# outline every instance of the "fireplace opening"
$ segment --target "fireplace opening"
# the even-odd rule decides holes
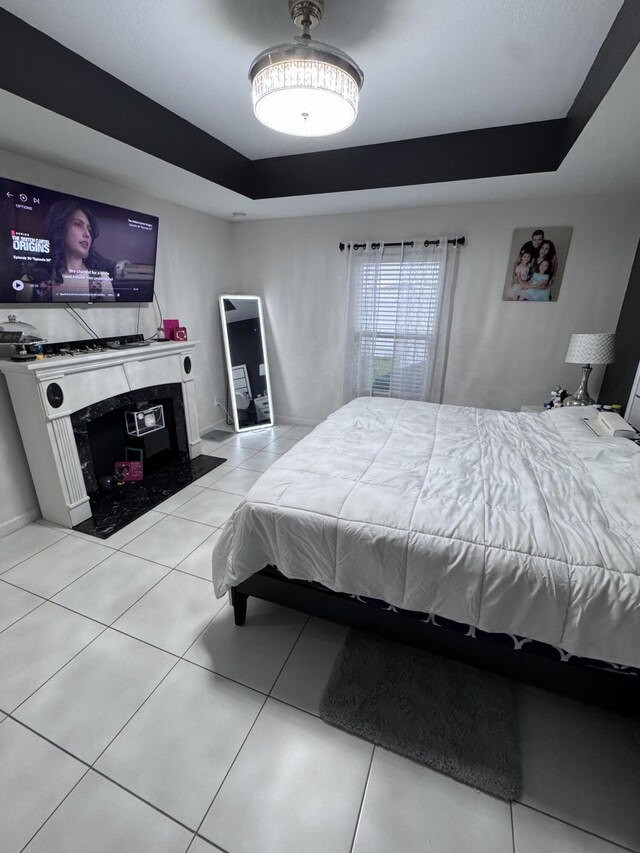
[[[93,516],[74,528],[101,538],[107,537],[222,463],[224,459],[205,455],[190,459],[182,389],[178,382],[136,390],[100,401],[72,414],[71,420],[87,493]]]
[[[97,417],[87,424],[87,433],[94,474],[99,489],[102,478],[114,475],[115,463],[126,460],[142,462],[142,473],[145,477],[157,472],[179,460],[185,461],[189,457],[186,447],[182,448],[178,445],[172,397],[162,397],[138,402],[135,407],[125,405]],[[155,409],[161,410],[164,426],[140,435],[130,434],[127,429],[127,415],[142,415]]]

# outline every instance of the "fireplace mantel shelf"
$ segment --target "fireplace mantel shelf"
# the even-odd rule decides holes
[[[66,527],[73,527],[91,517],[91,510],[71,421],[72,414],[94,404],[128,392],[168,383],[180,383],[183,397],[190,459],[194,459],[201,453],[195,401],[194,372],[191,354],[199,341],[151,343],[148,347],[135,347],[69,356],[58,356],[25,362],[0,360],[0,371],[5,375],[43,517]]]
[[[62,374],[97,369],[104,365],[111,365],[150,360],[179,353],[189,353],[200,343],[199,341],[167,342],[160,343],[156,342],[143,347],[132,347],[72,355],[62,355],[27,361],[18,362],[4,359],[0,361],[0,370],[4,373],[22,373],[44,375],[49,373]]]

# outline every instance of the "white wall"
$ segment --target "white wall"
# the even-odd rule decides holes
[[[344,254],[337,249],[339,241],[394,240],[465,234],[468,244],[461,249],[443,402],[516,410],[523,404],[544,402],[558,383],[574,391],[581,375],[578,367],[563,363],[571,332],[614,332],[640,233],[640,206],[637,198],[625,197],[593,197],[473,204],[232,224],[233,290],[264,295],[275,414],[315,422],[341,405],[341,379],[344,350]],[[558,303],[503,303],[502,294],[513,228],[572,225],[573,233]],[[603,368],[595,368],[590,390],[598,390]]]
[[[156,292],[165,318],[178,318],[187,328],[190,339],[203,341],[195,356],[197,376],[196,385],[198,415],[201,429],[221,419],[215,409],[214,397],[224,398],[225,389],[217,296],[228,287],[230,256],[230,223],[109,183],[0,150],[0,175],[159,216]],[[40,514],[4,378],[0,375],[0,465],[2,488],[0,507],[0,536]],[[9,311],[38,328],[45,338],[54,341],[89,338],[81,326],[61,305],[53,307],[0,304],[0,317],[5,319]],[[117,305],[89,306],[74,305],[99,336],[130,334],[136,332],[136,307]],[[154,305],[142,305],[140,331],[147,336],[153,334],[158,324],[158,315]]]
[[[559,383],[575,389],[580,369],[563,363],[571,331],[614,331],[640,232],[640,206],[634,197],[577,198],[461,205],[232,224],[131,190],[0,150],[0,175],[160,216],[156,290],[166,317],[178,317],[188,328],[190,338],[203,341],[197,356],[197,402],[201,429],[219,420],[213,400],[225,394],[217,299],[219,293],[229,291],[263,294],[276,416],[316,422],[340,406],[344,343],[344,255],[337,250],[339,241],[388,240],[464,233],[468,245],[461,250],[445,388],[445,402],[511,409],[548,399],[550,388]],[[513,228],[541,225],[573,225],[573,235],[558,304],[505,303],[500,301]],[[0,377],[0,466],[3,497],[0,507],[0,536],[38,515],[37,503],[4,379]],[[86,334],[62,307],[0,305],[0,317],[12,310],[52,340],[83,338]],[[134,333],[136,308],[126,306],[77,307],[99,335]],[[142,306],[141,331],[150,336],[158,324],[154,307]],[[593,390],[597,389],[601,374],[594,372]]]

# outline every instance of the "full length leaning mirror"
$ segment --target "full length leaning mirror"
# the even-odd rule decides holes
[[[259,296],[224,294],[219,297],[228,383],[230,406],[236,432],[266,427],[273,425],[272,399],[261,300]]]

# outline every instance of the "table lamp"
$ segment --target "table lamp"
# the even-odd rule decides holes
[[[570,363],[583,364],[583,370],[581,382],[575,393],[565,398],[562,406],[583,406],[592,405],[596,402],[588,394],[588,380],[592,370],[591,364],[608,364],[614,362],[614,343],[615,335],[607,333],[599,333],[595,334],[572,334],[565,362]]]

